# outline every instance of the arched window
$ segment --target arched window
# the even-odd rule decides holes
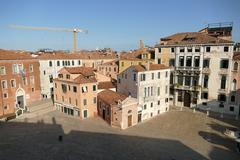
[[[231,97],[231,102],[235,102],[235,96],[233,94]]]
[[[235,79],[233,79],[232,84],[232,89],[234,92],[237,88],[237,80]]]
[[[236,62],[235,61],[233,69],[236,71],[238,70],[238,63]]]

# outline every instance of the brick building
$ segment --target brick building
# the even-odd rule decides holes
[[[54,85],[54,105],[56,109],[66,114],[73,116],[80,117],[80,119],[84,119],[86,118],[95,116],[97,113],[97,80],[94,73],[92,68],[88,67],[64,67],[59,71],[58,78],[53,79]]]
[[[5,50],[0,50],[0,108],[0,118],[7,117],[16,115],[14,113],[21,114],[25,110],[27,105],[32,102],[40,99],[40,91],[41,93],[40,84],[40,79],[39,64],[38,60],[32,57],[30,53],[17,51]]]

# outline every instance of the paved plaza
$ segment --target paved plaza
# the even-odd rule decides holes
[[[126,130],[121,130],[111,127],[99,117],[83,120],[71,117],[55,111],[33,118],[18,119],[5,123],[0,123],[0,160],[41,160],[48,160],[56,159],[60,160],[89,159],[101,159],[106,160],[111,159],[128,160],[138,159],[191,160],[202,160],[209,159],[224,160],[228,159],[235,160],[240,160],[240,154],[236,152],[235,142],[225,137],[223,133],[226,127],[240,127],[239,121],[232,120],[211,118],[206,116],[206,114],[199,112],[193,113],[191,110],[185,109],[181,111],[174,110],[156,117]],[[62,140],[58,137],[62,135]]]

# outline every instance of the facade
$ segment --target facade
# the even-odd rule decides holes
[[[94,53],[71,53],[67,53],[59,52],[61,53],[56,53],[52,52],[54,53],[45,53],[38,56],[36,57],[39,59],[40,67],[41,86],[41,90],[42,98],[51,98],[53,95],[53,78],[57,78],[58,72],[61,69],[65,67],[82,67],[80,66],[91,67],[96,68],[97,65],[110,61],[113,61],[116,57],[116,55],[114,54]]]
[[[27,105],[34,101],[40,100],[40,91],[41,93],[40,84],[40,79],[39,74],[40,76],[39,65],[38,60],[34,58],[30,54],[26,52],[22,52],[6,50],[0,50],[0,83],[1,81],[0,90],[0,118],[12,116],[20,114],[25,110]]]
[[[128,96],[129,95],[132,97],[137,98],[139,104],[138,111],[138,122],[145,120],[152,117],[169,110],[169,81],[170,69],[164,65],[158,64],[152,64],[148,63],[147,65],[140,65],[132,66],[121,72],[118,76],[117,91]]]
[[[106,76],[110,77],[114,79],[117,79],[118,69],[118,63],[119,61],[117,60],[112,61],[108,62],[98,65],[97,70],[97,72]]]
[[[237,110],[236,113],[237,116],[240,116],[240,53],[239,51],[235,51],[237,52],[234,52],[232,67],[232,71],[231,86],[231,93],[229,95],[229,99],[230,109],[234,111],[235,110]]]
[[[231,85],[230,81],[231,77],[233,50],[233,42],[216,37],[208,35],[207,33],[197,32],[187,32],[185,33],[178,33],[168,37],[162,38],[161,44],[156,46],[158,48],[161,50],[161,48],[169,47],[174,48],[175,59],[174,68],[171,73],[171,77],[170,81],[171,87],[170,92],[172,96],[172,103],[177,106],[196,107],[203,109],[209,109],[213,111],[234,114],[239,111],[231,111],[229,104],[229,100],[228,96],[230,92]]]
[[[123,129],[136,125],[138,122],[138,112],[137,110],[138,106],[138,102],[136,98],[128,97],[125,95],[109,90],[104,90],[98,94],[98,115],[102,117],[105,121],[111,125],[111,126],[116,127]]]
[[[56,109],[63,113],[83,119],[97,115],[97,81],[94,73],[92,68],[88,67],[65,67],[60,70],[58,74],[58,78],[53,79],[54,85],[54,105]]]

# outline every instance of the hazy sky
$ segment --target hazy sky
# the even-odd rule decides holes
[[[145,44],[152,46],[159,42],[160,38],[179,32],[193,31],[197,31],[204,27],[209,23],[222,22],[234,22],[233,35],[234,41],[240,41],[240,0],[164,0],[166,1],[157,0],[82,0],[0,0],[0,48],[7,49],[13,49],[36,50],[40,48],[63,49],[67,49],[72,50],[73,46],[73,34],[69,32],[33,31],[35,30],[19,30],[8,28],[8,25],[13,24],[32,26],[38,26],[72,28],[77,27],[89,30],[89,34],[78,33],[78,49],[93,49],[106,47],[110,47],[116,50],[128,50],[137,48],[140,39],[144,40]]]

